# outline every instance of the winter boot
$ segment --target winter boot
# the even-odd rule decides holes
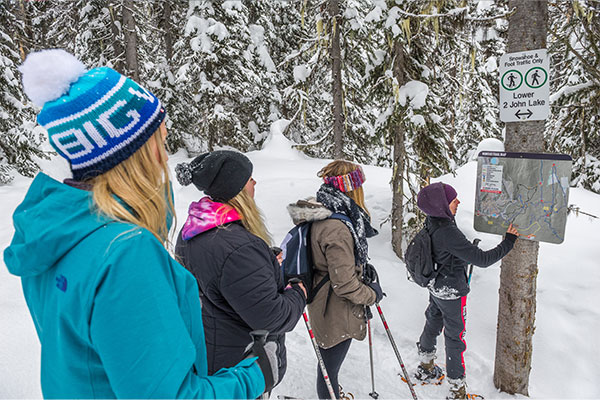
[[[419,381],[423,384],[440,384],[444,377],[443,371],[434,361],[436,357],[435,350],[431,352],[426,352],[421,350],[418,342],[417,344],[418,352],[420,360],[420,364],[417,368],[417,370],[414,376]]]
[[[469,398],[466,391],[466,381],[465,377],[460,377],[462,378],[454,379],[448,378],[449,388],[449,392],[446,398],[448,400],[465,400]]]

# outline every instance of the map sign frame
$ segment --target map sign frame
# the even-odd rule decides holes
[[[569,185],[572,168],[572,158],[565,154],[527,153],[519,153],[488,151],[483,151],[478,154],[474,216],[474,227],[476,231],[503,235],[510,223],[514,224],[524,239],[559,244],[564,241],[568,206]]]

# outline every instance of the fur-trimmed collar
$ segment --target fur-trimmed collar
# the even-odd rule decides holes
[[[310,222],[324,220],[328,218],[332,215],[332,211],[322,205],[321,203],[317,202],[315,197],[310,197],[306,199],[299,200],[295,203],[290,204],[286,207],[295,225],[297,225],[306,222]]]

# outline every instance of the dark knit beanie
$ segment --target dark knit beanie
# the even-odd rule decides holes
[[[417,205],[428,216],[453,219],[454,217],[449,208],[449,201],[447,200],[446,187],[450,188],[450,194],[454,193],[455,194],[452,200],[456,197],[456,193],[453,188],[449,185],[444,184],[440,182],[436,182],[425,187],[420,190],[417,196]]]
[[[442,183],[447,201],[449,205],[457,196],[457,193],[455,189],[450,185],[448,184]]]
[[[176,176],[178,181],[181,185],[186,186],[193,183],[198,190],[202,191],[216,201],[225,202],[231,199],[240,193],[252,175],[253,166],[249,159],[243,154],[238,152],[226,150],[218,150],[211,152],[202,154],[197,157],[190,163],[181,163],[176,166]]]

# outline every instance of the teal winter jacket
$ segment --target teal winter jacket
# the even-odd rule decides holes
[[[13,213],[15,232],[11,245],[4,251],[4,260],[10,272],[22,278],[23,291],[41,343],[41,384],[44,398],[255,398],[263,392],[265,384],[263,375],[254,359],[247,359],[232,367],[208,376],[204,333],[197,285],[194,277],[171,257],[158,240],[148,231],[137,226],[108,219],[94,211],[90,193],[56,181],[43,174],[38,174],[23,201]]]

